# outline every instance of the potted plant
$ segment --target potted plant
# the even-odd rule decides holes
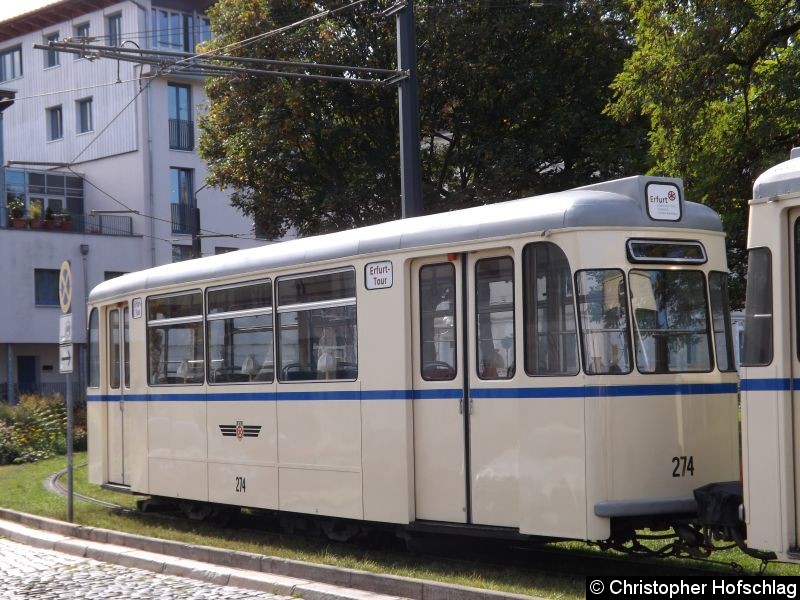
[[[45,228],[50,230],[55,229],[58,224],[54,217],[54,213],[51,207],[48,206],[45,212],[45,217],[44,224]]]
[[[11,221],[12,227],[20,229],[25,227],[26,222],[24,218],[25,210],[24,202],[20,198],[16,197],[7,202],[8,213]]]
[[[68,231],[72,230],[71,215],[68,210],[64,209],[61,214],[61,229],[64,231]]]
[[[42,219],[42,207],[40,203],[36,202],[31,202],[29,209],[30,225],[32,229],[37,229],[41,228],[42,224],[41,217]]]

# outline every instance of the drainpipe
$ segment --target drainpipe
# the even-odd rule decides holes
[[[4,135],[3,112],[13,104],[16,92],[8,90],[0,90],[0,198],[7,198],[5,190],[5,176]],[[7,394],[8,402],[11,406],[17,402],[14,393],[14,352],[12,343],[7,343]],[[6,204],[7,200],[4,200],[0,205],[0,226],[7,227],[8,223],[8,217]]]

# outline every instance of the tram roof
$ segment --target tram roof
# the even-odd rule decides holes
[[[127,274],[99,284],[90,293],[89,300],[95,302],[161,287],[247,274],[261,271],[380,252],[403,250],[446,243],[455,243],[567,228],[600,227],[637,229],[646,228],[678,228],[723,232],[720,217],[709,207],[691,202],[684,202],[680,221],[654,221],[648,216],[645,201],[645,186],[652,182],[669,182],[678,186],[683,197],[682,181],[676,179],[635,176],[566,191],[431,215],[394,221],[356,229],[288,241],[160,266]]]
[[[800,189],[800,149],[795,148],[792,151],[790,160],[785,161],[774,166],[763,173],[756,179],[753,189],[753,200],[760,200],[767,199],[786,194],[797,193]]]

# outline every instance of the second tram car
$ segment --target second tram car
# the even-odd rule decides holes
[[[243,506],[323,516],[341,523],[376,522],[500,535],[602,540],[629,534],[634,526],[678,523],[697,512],[693,491],[706,483],[739,479],[737,384],[729,321],[724,237],[719,217],[711,209],[685,200],[681,181],[667,178],[633,177],[563,192],[292,241],[140,271],[102,283],[91,292],[89,306],[89,477],[92,482],[192,503]]]
[[[743,519],[747,527],[748,544],[753,547],[774,551],[781,560],[800,561],[800,521],[797,516],[800,509],[800,265],[800,149],[794,149],[789,160],[770,169],[756,180],[750,210],[747,246],[749,255],[745,315],[744,342],[741,373],[742,405]]]

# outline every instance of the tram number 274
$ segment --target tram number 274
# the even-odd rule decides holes
[[[246,493],[246,482],[245,477],[237,476],[235,480],[235,491],[238,493]]]
[[[688,472],[690,476],[694,476],[694,467],[693,456],[676,456],[671,458],[671,462],[674,466],[672,474],[672,477],[686,477]]]

